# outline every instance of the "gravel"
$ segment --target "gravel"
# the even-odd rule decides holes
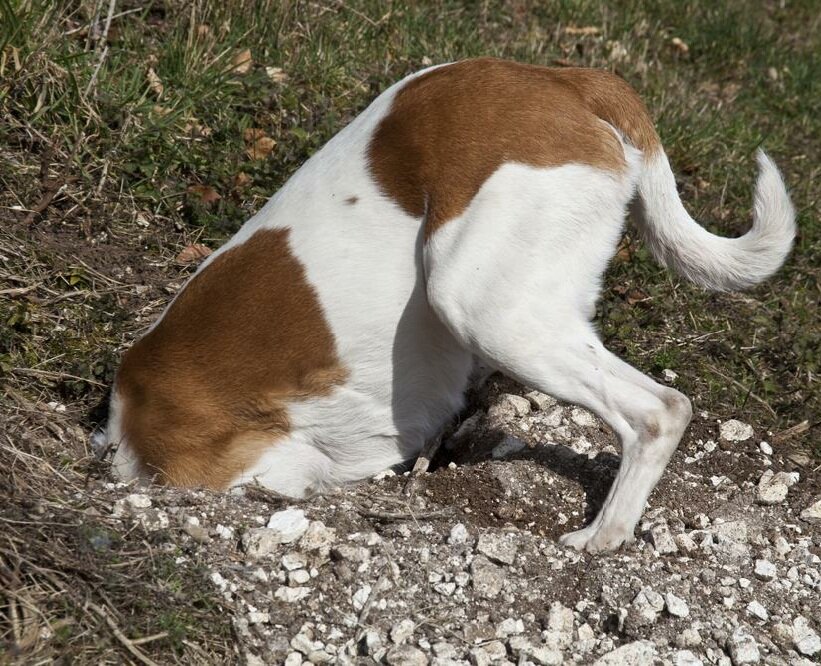
[[[242,663],[301,664],[574,664],[769,664],[803,666],[821,658],[819,623],[821,616],[821,505],[815,473],[775,453],[763,455],[759,443],[766,434],[736,420],[720,424],[720,438],[733,447],[707,446],[715,437],[717,422],[697,416],[646,510],[634,543],[614,553],[589,556],[558,545],[558,535],[585,524],[603,499],[619,459],[611,433],[586,411],[558,404],[549,396],[491,380],[483,400],[492,407],[469,414],[469,436],[439,453],[451,459],[422,477],[411,497],[403,493],[406,481],[401,471],[296,502],[251,490],[228,494],[151,487],[138,493],[124,484],[109,484],[112,514],[127,529],[142,530],[157,548],[173,551],[182,576],[201,576],[202,584],[228,609]],[[492,451],[509,437],[522,443],[514,458],[494,459]]]

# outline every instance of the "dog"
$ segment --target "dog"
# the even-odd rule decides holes
[[[689,216],[679,197],[673,173],[646,107],[628,83],[608,72],[581,68],[550,68],[482,58],[427,68],[394,84],[314,155],[224,246],[207,258],[153,326],[124,355],[113,386],[106,440],[117,446],[112,467],[121,478],[221,489],[254,482],[294,498],[367,477],[414,457],[461,409],[474,358],[530,387],[596,412],[618,436],[623,451],[619,471],[601,510],[589,526],[561,537],[564,544],[592,552],[614,549],[631,540],[645,504],[691,419],[691,402],[677,390],[655,382],[606,350],[591,323],[604,275],[630,211],[650,251],[663,264],[707,290],[736,290],[753,286],[773,274],[789,254],[795,234],[794,209],[776,165],[759,151],[753,227],[737,240],[712,235]]]

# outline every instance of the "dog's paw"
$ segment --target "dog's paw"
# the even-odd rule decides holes
[[[623,544],[634,542],[633,532],[611,526],[603,526],[594,522],[582,529],[562,535],[559,540],[562,545],[573,548],[579,551],[586,551],[590,553],[606,552],[616,550]]]

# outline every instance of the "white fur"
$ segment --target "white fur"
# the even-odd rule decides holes
[[[674,177],[665,154],[661,152],[646,162],[638,188],[638,221],[650,250],[660,262],[697,284],[712,290],[732,290],[748,288],[768,278],[783,264],[791,249],[796,230],[794,209],[777,168],[765,153],[758,150],[759,176],[755,188],[753,226],[743,237],[733,239],[716,236],[699,225],[686,211],[678,195]]]
[[[789,251],[794,231],[792,208],[776,168],[762,153],[753,229],[740,240],[719,239],[698,226],[682,207],[666,157],[660,152],[650,160],[623,142],[627,167],[621,174],[574,163],[546,169],[506,162],[486,181],[463,214],[445,224],[423,243],[423,220],[410,217],[379,190],[367,168],[367,146],[402,81],[381,96],[302,167],[230,241],[209,259],[249,239],[260,228],[288,228],[290,245],[318,296],[350,379],[327,396],[289,404],[290,435],[274,442],[253,467],[238,475],[235,485],[256,481],[293,497],[364,477],[417,455],[426,440],[436,435],[460,407],[474,360],[566,401],[582,404],[602,417],[619,436],[623,449],[622,465],[601,512],[588,528],[565,536],[564,543],[592,551],[613,548],[630,539],[645,504],[691,417],[689,400],[675,390],[657,384],[604,349],[591,324],[603,274],[620,237],[628,204],[637,196],[648,243],[661,260],[700,284],[722,290],[756,283],[776,269]],[[114,460],[115,471],[128,478],[137,474],[127,442],[122,442]],[[108,439],[119,442],[121,413],[115,389]]]

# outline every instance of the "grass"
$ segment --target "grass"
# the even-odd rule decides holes
[[[746,294],[710,294],[683,283],[657,266],[630,233],[608,276],[598,320],[606,344],[639,368],[658,377],[664,368],[679,373],[678,386],[694,399],[696,409],[720,418],[739,417],[776,434],[807,421],[803,431],[780,446],[820,459],[819,415],[819,200],[821,17],[813,0],[780,3],[639,1],[453,2],[400,3],[371,0],[181,2],[0,0],[0,429],[3,467],[15,473],[3,486],[3,511],[26,523],[25,497],[41,495],[64,521],[87,480],[104,474],[89,458],[82,430],[93,427],[122,348],[156,315],[191,269],[174,261],[180,249],[195,241],[216,247],[243,223],[306,159],[392,82],[430,63],[490,54],[544,64],[606,67],[620,73],[638,89],[656,119],[688,209],[711,230],[728,236],[743,232],[749,222],[756,146],[764,145],[783,170],[799,213],[800,234],[791,261],[773,280]],[[54,629],[55,642],[37,640],[28,649],[48,656],[65,636],[77,660],[95,661],[89,639],[101,640],[98,653],[123,649],[84,614]],[[190,619],[166,611],[153,620],[136,606],[118,619],[130,636],[167,632],[176,647],[198,635]],[[78,549],[76,534],[54,551],[35,549],[46,562],[89,568],[107,560],[110,548],[129,550],[115,538],[108,550]],[[85,577],[84,594],[122,600],[116,576],[108,583]],[[67,616],[47,594],[33,593],[31,604],[54,623]],[[137,596],[145,606],[167,584],[157,571],[145,576]],[[195,614],[205,628],[222,621],[218,609]],[[33,570],[25,585],[55,585]],[[89,518],[89,530],[109,529],[103,519]],[[232,659],[215,641],[214,660]],[[149,649],[169,649],[162,641]]]

